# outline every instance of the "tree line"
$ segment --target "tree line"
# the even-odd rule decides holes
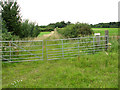
[[[63,21],[60,21],[62,22],[51,23],[45,26],[39,26],[42,32],[50,31],[54,31],[55,28],[63,28],[67,26],[68,25],[73,24],[69,21],[67,22]]]
[[[91,27],[94,28],[119,28],[120,22],[110,22],[108,23],[104,23],[94,24],[96,25],[91,24]]]

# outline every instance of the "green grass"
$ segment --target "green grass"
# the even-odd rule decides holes
[[[65,60],[47,61],[29,62],[17,63],[13,63],[3,64],[3,84],[3,88],[117,88],[118,81],[118,57],[117,59],[118,54],[116,53],[109,53],[109,55],[106,55],[105,52],[102,52],[98,54],[92,55],[81,56],[79,60],[76,56],[76,58]],[[20,82],[14,83],[15,80],[15,82],[18,80],[23,80]],[[14,85],[11,84],[15,83],[14,84]],[[99,60],[98,58],[99,56]]]
[[[101,52],[100,52],[97,54],[87,55],[83,55],[79,57],[75,56],[74,58],[64,59],[49,61],[46,60],[46,46],[44,49],[44,61],[23,62],[19,63],[3,63],[2,66],[2,87],[5,88],[118,88],[118,41],[115,39],[109,38],[110,41],[109,41],[112,45],[110,49],[108,51],[108,56],[105,51]],[[94,32],[99,33],[100,31],[101,35],[104,35],[105,30],[109,30],[109,35],[112,36],[117,36],[118,32],[118,29],[112,28],[93,28]],[[41,34],[48,34],[51,32],[45,33],[47,32],[43,32]],[[55,46],[50,47],[53,48],[55,48]]]
[[[110,38],[110,43],[112,43],[111,49],[108,50],[108,56],[104,51],[97,54],[87,55],[83,55],[79,57],[77,57],[66,59],[57,60],[49,61],[44,60],[44,61],[29,62],[13,63],[3,63],[2,72],[2,84],[3,88],[117,88],[118,86],[118,44],[117,40],[111,40]],[[23,80],[19,82],[16,81],[19,80]]]
[[[117,36],[118,34],[118,28],[93,28],[91,29],[95,32],[93,33],[101,33],[101,35],[105,35],[105,30],[109,30],[109,36]],[[52,32],[41,32],[38,36],[38,37],[42,36],[46,34],[50,34]]]
[[[42,36],[46,34],[50,34],[52,32],[40,32],[40,35],[39,33],[38,37]]]
[[[93,28],[91,29],[95,32],[93,33],[101,33],[101,35],[105,35],[105,30],[109,30],[109,36],[118,36],[118,28]]]

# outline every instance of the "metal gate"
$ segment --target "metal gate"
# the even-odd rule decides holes
[[[2,43],[0,47],[1,48],[0,51],[2,54],[1,59],[2,57],[2,61],[9,62],[17,62],[30,61],[34,61],[43,60],[43,40],[39,40],[35,41],[0,41]]]
[[[75,38],[63,39],[47,40],[46,41],[46,46],[47,60],[52,60],[61,59],[61,58],[65,59],[77,56],[88,54],[92,54],[96,53],[100,51],[107,50],[108,38],[108,36],[95,36],[91,37],[85,37]]]
[[[79,56],[89,54],[94,54],[100,51],[102,51],[107,50],[108,46],[108,36],[93,36],[91,37],[84,37],[74,38],[62,39],[46,40],[46,45],[47,46],[43,47],[43,40],[31,41],[0,41],[0,43],[2,43],[0,47],[0,51],[2,54],[0,58],[2,58],[2,61],[7,62],[17,62],[30,61],[34,61],[43,60],[43,48],[47,47],[46,48],[46,50],[45,54],[48,60],[64,59],[71,58],[77,56]]]

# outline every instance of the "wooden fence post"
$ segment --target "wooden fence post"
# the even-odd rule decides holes
[[[9,56],[9,61],[11,61],[11,42],[9,42],[10,53]]]
[[[105,51],[107,51],[108,47],[109,34],[108,30],[105,30]]]

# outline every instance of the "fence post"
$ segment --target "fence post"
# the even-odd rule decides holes
[[[10,51],[9,60],[10,62],[11,60],[11,42],[9,42]]]
[[[105,30],[105,51],[107,51],[108,46],[109,34],[108,30]]]
[[[48,55],[47,44],[47,39],[46,42],[46,49],[47,59],[48,61]]]
[[[99,47],[100,43],[100,36],[98,35],[96,35],[97,44]]]
[[[44,43],[43,45],[44,42],[42,40],[42,57],[44,60],[43,53],[43,47]]]
[[[79,56],[79,50],[80,52],[79,47],[79,42],[80,40],[78,38],[78,58]]]
[[[63,48],[64,50],[63,45],[63,40],[61,40],[62,42],[62,56],[64,59],[64,51]]]
[[[93,46],[94,50],[93,51],[93,55],[95,52],[95,39],[94,41],[95,37],[93,35]]]

